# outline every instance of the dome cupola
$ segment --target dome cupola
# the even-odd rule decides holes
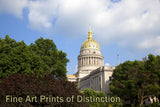
[[[92,34],[91,28],[90,27],[88,34],[88,39],[84,41],[81,47],[80,54],[78,57],[78,74],[77,72],[76,76],[77,74],[79,79],[87,75],[94,70],[102,66],[104,66],[104,60],[103,60],[104,58],[102,54],[101,53],[100,47],[97,41],[94,40]]]
[[[90,27],[88,34],[88,39],[85,41],[83,43],[81,47],[81,51],[83,49],[99,49],[100,51],[100,47],[98,43],[98,42],[93,39],[91,28]]]

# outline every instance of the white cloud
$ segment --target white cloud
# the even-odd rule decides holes
[[[9,13],[14,15],[19,18],[22,18],[23,13],[23,9],[28,6],[28,0],[13,0],[15,1],[11,0],[0,0],[0,13]]]
[[[29,4],[29,12],[28,17],[30,24],[31,27],[36,29],[41,30],[44,28],[48,29],[52,27],[52,22],[55,18],[56,19],[58,13],[57,12],[58,2],[55,1],[57,0],[39,0],[35,1],[30,1]]]
[[[157,49],[160,45],[160,36],[158,36],[154,38],[153,37],[149,38],[144,38],[144,40],[143,41],[139,43],[140,48],[148,48],[157,47]]]
[[[53,31],[58,34],[60,33],[67,36],[73,36],[82,37],[80,36],[86,37],[88,30],[89,24],[93,25],[92,26],[93,34],[96,40],[106,45],[112,43],[116,43],[120,46],[124,47],[129,51],[136,51],[134,52],[142,51],[147,48],[152,48],[150,49],[156,48],[160,46],[160,42],[159,38],[160,32],[159,28],[160,28],[160,0],[121,0],[118,2],[114,3],[109,0],[35,0],[33,1],[28,1],[29,3],[28,7],[29,11],[28,18],[30,26],[35,29],[41,30],[48,29]],[[17,16],[22,16],[22,9],[26,6],[27,2],[26,0],[15,0],[15,6],[7,0],[1,0],[0,8],[0,12],[5,11],[16,15]]]

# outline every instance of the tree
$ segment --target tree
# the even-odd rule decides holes
[[[98,102],[95,102],[89,101],[90,107],[113,107],[111,106],[115,107],[116,106],[121,107],[122,105],[122,103],[120,102],[111,102],[113,103],[109,102],[100,102],[102,101]],[[94,97],[97,98],[95,97],[103,98],[101,97],[106,98],[104,97],[108,98],[107,97],[104,92],[94,91],[94,90],[90,88],[86,88],[83,92],[83,95],[86,97]]]
[[[41,74],[41,76],[42,76],[47,73],[50,73],[54,75],[55,77],[60,78],[66,77],[66,72],[67,72],[66,68],[66,64],[69,60],[66,57],[66,53],[57,50],[56,46],[52,40],[46,39],[41,38],[35,41],[35,44],[31,43],[32,44],[28,46],[23,42],[25,41],[17,42],[13,39],[9,38],[9,37],[7,34],[4,40],[0,38],[0,78],[3,78],[12,74],[16,73],[16,72],[28,74],[30,75],[35,74]]]
[[[127,61],[121,64],[117,67],[116,68],[113,73],[113,80],[110,85],[110,89],[113,94],[118,96],[122,98],[123,100],[127,100],[131,101],[131,103],[135,105],[136,104],[142,105],[144,103],[144,99],[148,98],[151,96],[157,96],[159,93],[159,88],[160,90],[158,83],[159,80],[157,74],[155,73],[156,71],[157,70],[159,71],[154,62],[154,59],[153,61],[149,61],[154,57],[151,58],[149,54],[148,58],[149,59],[144,62],[140,61]],[[155,69],[155,72],[154,71]]]
[[[133,63],[134,62],[128,61],[124,63],[119,65],[114,71],[113,76],[113,81],[111,83],[110,87],[109,87],[111,91],[113,94],[118,96],[125,100],[126,100],[130,99],[133,104],[137,96],[136,94],[137,92],[136,88],[137,88],[135,84],[137,82],[137,78],[136,77],[138,74],[138,67],[134,67],[136,66],[137,65],[139,65],[137,61],[136,60],[134,64]],[[136,68],[136,72],[135,70]]]
[[[75,83],[62,80],[53,78],[54,77],[50,74],[45,75],[44,77],[32,75],[28,75],[16,73],[12,75],[11,75],[7,78],[3,78],[2,81],[2,83],[0,83],[0,106],[19,106],[31,107],[33,106],[37,107],[38,106],[48,107],[52,106],[52,107],[56,106],[60,107],[64,106],[73,107],[88,106],[88,104],[84,102],[77,102],[76,97],[76,96],[80,95],[81,97],[82,95],[76,87],[77,87]],[[23,98],[22,101],[23,102],[16,101],[18,100],[13,101],[12,99],[12,102],[10,96],[15,97]],[[68,101],[67,103],[67,97],[70,97],[74,96],[74,98],[72,101]],[[6,96],[9,95],[10,95],[8,99],[6,100]],[[33,100],[31,99],[34,98]]]
[[[160,100],[160,96],[157,95],[160,95],[160,57],[159,55],[155,56],[151,54],[148,55],[148,60],[145,61],[145,67],[146,71],[150,73],[149,82],[153,84],[151,84],[146,88],[150,89],[148,90],[148,94],[149,92],[151,97],[152,96],[156,95],[157,98],[158,96]]]
[[[52,74],[56,77],[61,78],[66,76],[66,71],[67,73],[66,66],[66,65],[69,60],[65,57],[67,56],[66,53],[65,53],[60,50],[59,52],[56,47],[56,46],[52,40],[48,39],[43,39],[41,36],[41,38],[36,40],[35,43],[36,44],[31,44],[30,47],[30,49],[40,56],[43,61],[45,62],[45,66],[46,70],[50,70]]]

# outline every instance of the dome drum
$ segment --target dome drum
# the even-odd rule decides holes
[[[94,67],[92,66],[99,66],[97,67],[102,66],[104,65],[103,58],[104,60],[103,55],[79,55],[78,58],[78,68],[84,67],[85,65],[85,67],[88,66],[88,67],[90,66]]]

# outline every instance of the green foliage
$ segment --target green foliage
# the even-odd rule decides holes
[[[154,96],[158,97],[158,96],[160,93],[160,79],[159,81],[160,75],[160,57],[158,56],[156,56],[156,57],[150,54],[149,56],[148,54],[148,59],[143,62],[141,61],[127,61],[123,63],[116,67],[115,71],[114,69],[113,78],[114,78],[109,87],[112,93],[120,97],[124,100],[130,100],[132,104],[136,105],[138,104],[142,105],[143,104],[145,99],[151,97],[149,96]]]
[[[17,42],[13,39],[9,38],[9,37],[7,34],[4,40],[0,38],[0,78],[3,78],[17,72],[21,73],[30,74],[28,75],[37,74],[41,74],[41,76],[42,76],[47,73],[50,73],[54,75],[54,77],[59,78],[67,77],[66,76],[66,64],[69,60],[66,57],[66,53],[57,50],[56,46],[52,40],[48,39],[43,39],[41,36],[41,38],[36,40],[34,45],[33,43],[28,46],[23,42],[25,41]]]
[[[82,95],[76,87],[77,87],[75,83],[53,78],[54,77],[50,74],[43,75],[45,76],[43,77],[38,77],[34,75],[28,75],[16,73],[7,78],[3,78],[2,81],[4,82],[0,83],[0,107],[44,107],[83,107],[81,106],[85,107],[89,105],[88,104],[84,102],[77,102],[76,97],[76,96],[80,95],[81,97]],[[8,97],[10,98],[6,100],[6,96],[9,95],[13,97],[19,97],[23,98],[22,101],[23,102],[19,102],[18,100],[11,100],[11,97]],[[67,98],[72,98],[70,97],[74,96],[74,99],[71,101],[66,101]],[[31,100],[26,100],[27,98]]]
[[[66,65],[69,60],[65,57],[67,56],[66,53],[65,53],[60,50],[59,52],[56,47],[56,46],[52,40],[48,39],[43,39],[41,36],[41,38],[35,41],[35,44],[31,44],[30,49],[40,56],[43,61],[44,63],[45,61],[45,65],[44,66],[46,70],[50,70],[53,75],[59,78],[65,77],[66,75]]]
[[[94,90],[90,88],[86,88],[83,92],[83,94],[86,98],[87,97],[97,98],[95,97],[103,98],[108,98],[106,97],[110,98],[110,96],[106,96],[104,92],[94,91]],[[121,107],[122,105],[122,103],[120,102],[111,102],[113,103],[109,102],[105,102],[105,101],[103,102],[99,101],[101,102],[94,102],[90,101],[89,103],[90,105],[88,106],[93,107],[113,107],[111,106],[115,107],[116,106]]]

